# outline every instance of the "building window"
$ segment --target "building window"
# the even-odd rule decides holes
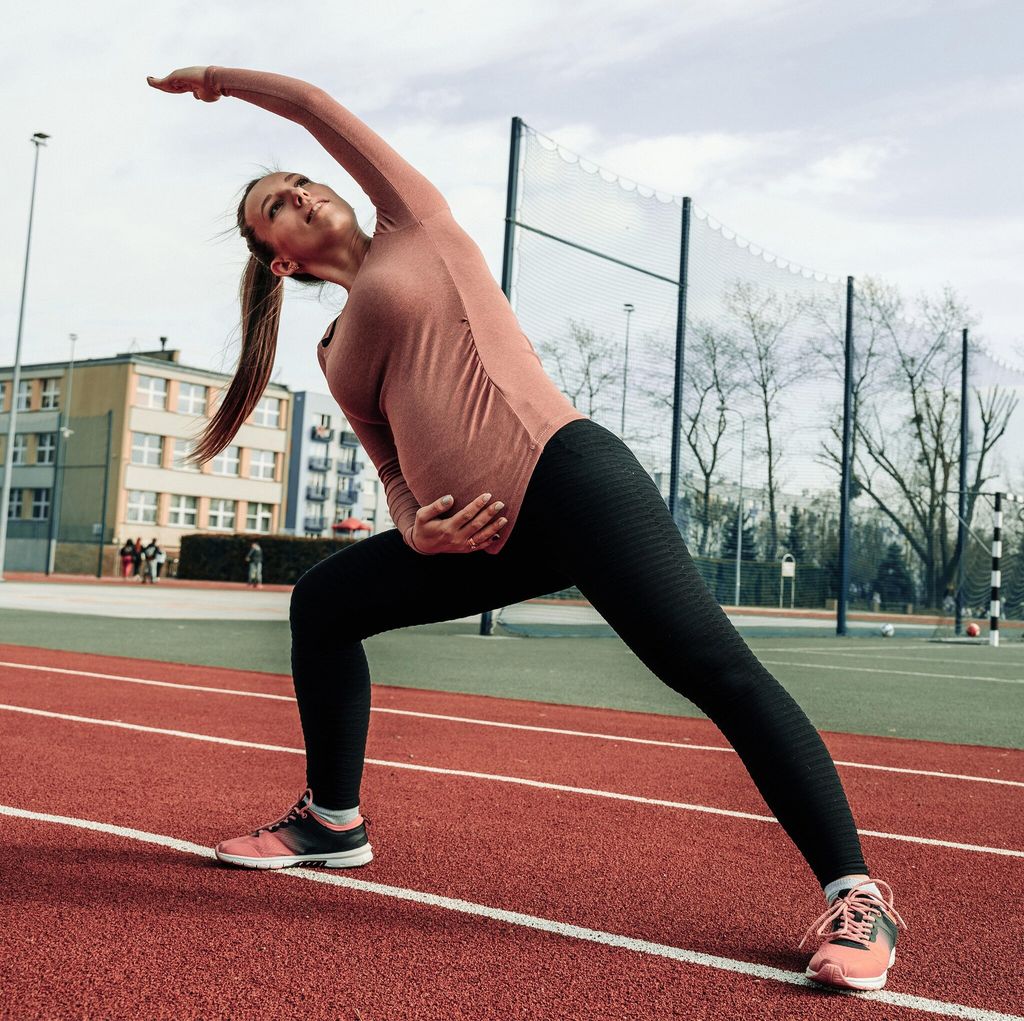
[[[246,527],[249,532],[269,533],[272,525],[272,505],[264,503],[257,503],[249,502],[247,510]]]
[[[32,513],[31,514],[32,520],[48,520],[50,511],[51,493],[50,489],[33,489]]]
[[[176,527],[195,527],[197,523],[197,498],[192,496],[178,495],[170,495],[169,502],[168,525]]]
[[[190,441],[185,439],[175,439],[173,449],[173,467],[178,470],[184,471],[199,472],[200,468],[196,465],[185,460],[194,448],[194,444]]]
[[[162,465],[163,443],[163,437],[159,435],[133,432],[132,437],[131,463],[158,467]]]
[[[275,476],[275,455],[274,451],[253,449],[250,455],[250,478],[274,480]]]
[[[330,430],[331,426],[331,416],[328,414],[319,414],[313,416],[313,426],[319,426],[326,430]]]
[[[209,529],[224,530],[231,530],[235,529],[236,501],[224,499],[210,499],[208,525]]]
[[[56,453],[56,433],[36,434],[36,464],[54,464]]]
[[[240,448],[236,446],[229,446],[215,456],[212,460],[212,472],[217,475],[240,476]]]
[[[19,380],[17,396],[17,411],[30,411],[32,380]]]
[[[24,490],[11,488],[10,492],[8,510],[8,519],[20,519],[22,514],[22,510],[24,495]]]
[[[157,492],[129,491],[127,511],[127,522],[150,524],[156,524]]]
[[[275,428],[280,428],[280,400],[276,398],[263,397],[259,402],[254,410],[252,417],[252,424]]]
[[[177,408],[179,413],[197,416],[206,415],[207,393],[205,386],[181,382],[179,386]]]
[[[162,378],[140,375],[137,380],[136,395],[136,402],[138,406],[165,410],[167,401],[167,380]]]
[[[16,434],[14,440],[12,449],[13,465],[25,465],[27,462],[27,434]]]
[[[44,379],[42,385],[41,405],[42,409],[55,409],[59,407],[60,385],[60,378],[54,378]]]

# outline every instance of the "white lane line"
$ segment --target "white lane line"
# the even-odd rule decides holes
[[[831,659],[848,659],[889,662],[911,662],[927,666],[939,666],[956,665],[948,662],[948,656],[937,657],[932,662],[924,655],[905,656],[880,654],[872,655],[855,652],[802,649],[758,649],[756,654],[796,654],[804,656],[816,656]],[[979,664],[987,668],[1006,668],[1020,672],[1022,664],[1018,662],[1000,662],[993,660]]]
[[[539,781],[511,776],[368,758],[364,760],[367,765],[488,781],[667,808],[777,824],[775,817],[713,807]],[[61,713],[4,704],[0,704],[0,710],[74,722],[96,725],[218,744],[299,755],[305,755],[304,749],[242,740]],[[858,834],[867,836],[978,853],[1024,858],[1024,850],[990,847],[916,836],[857,829]]]
[[[998,651],[990,654],[988,645],[941,646],[919,643],[888,646],[884,648],[879,645],[861,650],[848,643],[835,643],[828,641],[814,644],[800,640],[800,647],[758,647],[757,651],[773,653],[790,653],[804,655],[842,656],[873,659],[906,658],[909,654],[918,659],[925,657],[943,659],[955,656],[964,659],[981,657],[986,660],[986,665],[1021,667],[1020,663],[1012,656],[1004,656],[1004,646],[1000,646]],[[1024,652],[1024,641],[1018,646],[1005,647],[1012,653]]]
[[[801,663],[760,659],[761,663],[771,666],[786,666],[812,670],[827,670],[847,672],[862,672],[892,676],[900,676],[935,679],[947,679],[963,681],[978,681],[992,683],[1020,685],[1024,684],[1024,679],[1003,679],[986,676],[919,672],[841,665],[827,665],[804,662]]]
[[[371,712],[506,729],[612,741],[692,751],[735,753],[732,747],[704,745],[538,726],[374,706]],[[281,701],[295,703],[295,698],[290,696],[234,689],[164,681],[126,676],[0,661],[0,666],[71,676],[78,676],[174,689]],[[845,767],[1018,787],[1024,788],[1024,782],[998,778],[842,760],[834,760],[836,765]]]
[[[0,661],[0,668],[9,668],[79,677],[83,677],[183,690],[190,690],[280,701],[295,702],[294,696],[281,695],[238,689],[206,686],[157,680],[153,679],[69,669],[7,661]]]
[[[418,890],[359,880],[338,873],[295,868],[274,872],[278,876],[340,887],[362,893],[381,896],[556,935],[567,939],[593,943],[688,964],[801,987],[821,989],[801,974],[754,963],[716,956],[600,930],[591,929],[539,916],[524,914],[460,899],[446,897]],[[146,843],[209,859],[216,858],[211,848],[178,838],[91,820],[41,813],[0,804],[0,815],[66,826]],[[947,1001],[935,1000],[888,990],[845,994],[903,1008],[974,1021],[1024,1021],[1023,1017]]]

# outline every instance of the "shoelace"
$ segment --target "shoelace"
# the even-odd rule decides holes
[[[813,935],[824,936],[828,939],[847,938],[868,947],[877,917],[883,912],[907,929],[906,923],[894,908],[892,889],[885,883],[878,880],[867,880],[851,888],[844,897],[839,898],[812,924],[799,943],[800,948]],[[887,893],[884,900],[870,891],[863,888],[869,882],[873,882]],[[841,918],[841,924],[833,931],[833,924]]]
[[[298,801],[281,817],[273,822],[262,825],[251,835],[258,836],[262,831],[272,832],[282,827],[307,817],[309,813],[309,807],[312,802],[312,790],[307,788]]]

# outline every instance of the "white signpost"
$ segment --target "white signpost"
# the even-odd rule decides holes
[[[785,581],[787,578],[791,579],[790,588],[790,607],[793,608],[795,604],[795,593],[796,563],[795,559],[792,555],[787,553],[783,556],[780,566],[780,596],[779,607],[782,608],[784,604],[784,597]]]

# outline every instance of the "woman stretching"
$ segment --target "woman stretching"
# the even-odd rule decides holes
[[[362,639],[383,631],[462,617],[576,585],[641,660],[665,683],[700,707],[733,745],[765,800],[823,887],[828,908],[806,933],[825,937],[806,970],[813,980],[856,989],[881,988],[895,956],[898,916],[887,884],[870,880],[844,789],[822,740],[801,709],[753,655],[704,586],[654,480],[619,438],[577,410],[550,380],[474,242],[458,227],[442,194],[371,130],[325,92],[299,80],[250,70],[194,66],[148,82],[155,88],[208,101],[234,96],[305,126],[369,196],[378,214],[373,238],[361,232],[352,207],[331,188],[294,172],[276,172],[250,182],[238,207],[237,224],[251,254],[241,284],[243,338],[238,370],[193,455],[204,462],[226,447],[261,398],[272,371],[285,276],[312,284],[330,280],[346,289],[349,299],[316,348],[328,386],[378,471],[396,528],[346,547],[302,575],[291,597],[292,668],[307,757],[307,791],[279,821],[217,845],[220,861],[255,868],[364,865],[373,857],[359,810],[371,684]],[[330,611],[343,590],[361,595],[343,615]]]

